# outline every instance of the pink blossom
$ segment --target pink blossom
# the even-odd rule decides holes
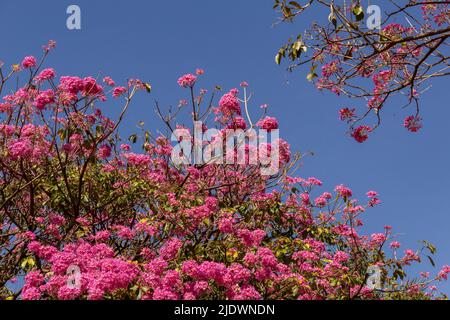
[[[110,236],[110,232],[106,230],[102,231],[101,231],[95,234],[94,239],[99,242],[104,242],[108,241]]]
[[[169,260],[174,258],[175,257],[182,246],[183,245],[180,239],[176,238],[173,238],[167,241],[167,242],[159,251],[160,256],[165,260]]]
[[[37,288],[33,287],[29,287],[25,286],[22,290],[21,298],[24,300],[38,300],[41,298],[41,294],[39,290]]]
[[[405,257],[403,259],[405,263],[405,264],[409,265],[411,261],[418,261],[420,260],[418,255],[412,250],[411,249],[407,249],[406,251],[405,249]]]
[[[257,126],[265,130],[271,131],[272,130],[278,129],[278,122],[276,118],[267,116],[263,119],[262,119],[256,123]]]
[[[259,229],[252,231],[247,230],[249,229],[241,229],[243,230],[239,230],[238,234],[242,241],[244,245],[249,246],[259,246],[261,242],[266,235],[266,231]]]
[[[339,64],[339,60],[334,60],[322,66],[322,75],[327,78],[342,71],[342,69]]]
[[[327,199],[325,197],[321,196],[317,197],[314,201],[315,205],[319,207],[324,207],[327,203]]]
[[[441,278],[446,280],[448,279],[448,275],[450,272],[450,267],[449,265],[445,265],[445,267],[444,265],[438,275],[440,279]]]
[[[281,164],[289,162],[291,157],[290,144],[286,141],[282,139],[277,139],[274,143],[276,147],[278,147],[279,152],[279,156],[280,162]]]
[[[179,100],[178,106],[180,107],[185,106],[189,103],[187,101],[186,99],[183,99]]]
[[[114,87],[115,85],[115,83],[111,77],[107,76],[103,78],[103,82],[109,86]]]
[[[12,157],[15,158],[23,157],[24,158],[32,156],[33,152],[33,146],[31,141],[27,139],[20,139],[22,140],[17,140],[13,142],[9,145],[9,153],[10,151]]]
[[[361,143],[367,140],[368,138],[368,132],[369,134],[372,130],[372,128],[368,126],[360,126],[353,130],[353,131],[351,134],[351,135],[357,142]]]
[[[223,233],[232,233],[233,231],[234,219],[230,216],[226,217],[224,217],[219,220],[218,225],[219,230]]]
[[[236,290],[233,296],[229,298],[235,300],[258,300],[262,299],[262,297],[260,293],[253,286],[249,285],[245,285],[242,287],[234,289]]]
[[[237,95],[237,91],[235,90],[231,90],[231,91],[223,95],[219,101],[219,106],[218,111],[222,113],[225,117],[228,117],[234,115],[234,114],[241,115],[240,103],[236,95]]]
[[[150,162],[150,158],[148,155],[142,154],[128,153],[123,155],[127,159],[128,163],[134,165],[139,166],[148,165]]]
[[[335,187],[335,190],[341,197],[348,198],[352,196],[352,192],[351,189],[348,188],[343,185],[339,185]]]
[[[35,67],[36,65],[36,60],[34,56],[28,56],[24,58],[21,64],[23,68],[27,69],[28,68]]]
[[[112,94],[114,98],[117,98],[124,94],[128,90],[124,87],[115,87],[113,91],[113,94]]]
[[[82,79],[78,77],[64,76],[60,78],[60,84],[59,88],[64,91],[66,91],[71,94],[74,95],[79,94],[77,93],[84,89],[84,83]]]
[[[54,69],[52,68],[48,68],[43,70],[42,70],[39,75],[35,77],[35,79],[37,82],[41,82],[46,81],[52,79],[56,77],[56,73]]]
[[[378,193],[375,191],[368,191],[366,194],[368,198],[374,198],[378,196]]]
[[[197,78],[195,75],[191,74],[186,74],[184,75],[178,79],[178,82],[179,86],[184,88],[191,87],[191,88],[194,86],[197,79]]]
[[[349,121],[353,119],[356,115],[355,113],[355,109],[344,108],[339,111],[340,120],[345,121]]]
[[[85,96],[102,96],[103,94],[103,90],[102,86],[99,85],[94,78],[90,77],[85,77],[83,80],[83,89],[82,94]]]
[[[390,243],[390,247],[393,248],[398,248],[402,245],[398,242],[396,241],[394,241]]]
[[[114,227],[116,229],[117,235],[121,238],[129,240],[133,238],[135,234],[135,232],[128,227],[120,225],[118,225]]]
[[[101,146],[98,151],[98,157],[101,159],[105,159],[111,156],[111,147],[107,145],[103,145],[105,146]]]
[[[48,52],[49,51],[55,48],[56,46],[56,41],[52,40],[49,40],[47,45],[44,45],[43,47],[44,51]]]
[[[408,131],[412,132],[416,132],[420,130],[422,128],[422,124],[421,122],[422,118],[418,116],[409,116],[405,118],[404,123],[404,127],[408,129]]]
[[[386,241],[386,235],[381,233],[375,233],[377,234],[372,234],[371,237],[374,244],[379,245],[380,245]]]
[[[53,90],[52,89],[48,89],[39,93],[36,97],[34,101],[34,104],[38,110],[44,110],[46,106],[50,104],[55,103],[55,94]]]
[[[247,127],[247,125],[245,121],[242,117],[234,117],[231,122],[228,126],[228,128],[233,129],[240,129],[245,130]]]

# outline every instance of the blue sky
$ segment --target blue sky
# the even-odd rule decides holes
[[[448,127],[450,112],[445,91],[448,87],[448,80],[443,79],[433,82],[433,87],[422,98],[423,130],[417,134],[411,134],[402,127],[403,117],[414,112],[400,108],[404,102],[396,99],[386,106],[383,125],[365,144],[358,144],[345,135],[346,127],[338,119],[337,111],[342,107],[362,106],[362,101],[354,101],[319,92],[305,80],[306,70],[299,70],[292,74],[274,63],[274,55],[288,37],[302,31],[311,18],[326,22],[326,16],[309,16],[293,24],[282,24],[272,27],[278,16],[272,9],[272,0],[227,0],[117,1],[95,0],[58,1],[42,0],[38,1],[4,0],[0,2],[0,18],[2,23],[0,59],[8,64],[17,63],[26,55],[39,55],[41,46],[51,39],[57,40],[57,48],[47,60],[47,65],[55,68],[59,75],[109,75],[119,83],[130,77],[140,78],[151,83],[154,89],[152,96],[140,95],[133,105],[121,130],[125,134],[134,133],[138,120],[144,120],[149,128],[159,128],[160,124],[154,113],[154,98],[164,106],[174,105],[187,94],[176,85],[176,78],[201,66],[206,72],[201,87],[209,88],[218,83],[225,89],[236,87],[245,79],[255,96],[251,106],[256,110],[261,103],[270,104],[270,114],[279,118],[281,135],[290,142],[293,150],[302,152],[313,151],[315,155],[304,159],[299,175],[316,176],[325,182],[324,191],[342,183],[350,186],[361,199],[365,192],[372,189],[379,191],[383,203],[377,208],[367,211],[365,219],[367,233],[382,231],[384,225],[392,225],[404,249],[419,246],[419,240],[427,239],[438,247],[435,273],[441,265],[450,263],[449,227],[450,221],[450,155]],[[71,4],[79,5],[82,12],[82,29],[70,31],[66,27],[66,8]],[[422,268],[415,271],[434,270],[425,260]],[[450,295],[450,283],[440,286]],[[118,109],[110,109],[110,114],[118,113]]]

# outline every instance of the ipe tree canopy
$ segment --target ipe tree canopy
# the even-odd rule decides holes
[[[422,299],[443,298],[433,284],[447,279],[450,267],[445,265],[437,274],[406,275],[406,267],[424,260],[433,264],[434,246],[426,241],[418,250],[402,247],[391,227],[387,226],[378,233],[366,235],[361,232],[364,217],[381,202],[377,192],[368,190],[366,199],[354,199],[352,189],[340,184],[329,192],[321,189],[322,181],[313,177],[300,177],[296,172],[296,163],[302,156],[290,151],[289,143],[281,139],[261,147],[268,153],[279,151],[276,174],[263,175],[260,164],[218,162],[214,161],[202,164],[173,163],[171,138],[139,124],[142,130],[125,139],[118,134],[118,128],[133,107],[133,99],[138,94],[148,95],[151,85],[135,78],[118,84],[111,77],[97,78],[60,75],[52,68],[45,65],[45,57],[56,46],[52,40],[45,48],[42,60],[29,55],[19,64],[0,66],[0,118],[0,298],[5,299]],[[192,133],[193,121],[203,121],[204,130],[215,127],[218,133],[205,142],[205,148],[224,139],[221,132],[226,129],[278,129],[278,121],[262,112],[261,117],[249,114],[246,82],[223,91],[218,86],[209,92],[198,87],[205,72],[199,68],[195,73],[181,76],[173,88],[186,93],[186,98],[167,114],[157,105],[157,113],[169,132],[177,130]],[[178,124],[176,115],[180,113],[190,114],[193,120]],[[117,119],[106,118],[103,111],[116,108]],[[374,283],[368,281],[372,276],[368,270],[379,272]],[[230,149],[224,157],[235,158],[237,150]],[[14,282],[21,283],[18,290],[11,289]]]
[[[364,142],[370,133],[381,125],[385,108],[406,108],[408,112],[403,123],[406,129],[415,133],[422,127],[419,101],[421,97],[429,88],[433,78],[447,77],[450,73],[449,56],[450,18],[450,1],[440,0],[394,0],[373,2],[360,0],[317,0],[299,1],[275,0],[274,8],[280,12],[282,21],[292,22],[296,19],[300,20],[311,11],[315,13],[315,21],[310,28],[292,38],[280,49],[275,58],[278,64],[284,59],[292,61],[289,67],[291,71],[302,65],[308,65],[310,69],[305,77],[320,90],[328,90],[337,95],[343,95],[362,100],[359,108],[346,107],[340,110],[340,119],[348,123],[351,136],[359,142]],[[404,105],[389,105],[390,98],[396,95],[404,95]]]

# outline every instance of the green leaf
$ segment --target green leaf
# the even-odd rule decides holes
[[[306,78],[309,82],[313,81],[314,77],[315,78],[319,76],[315,73],[309,73]]]
[[[363,13],[363,9],[362,6],[358,5],[359,6],[355,6],[352,11],[354,11],[352,12],[356,15],[361,15],[359,14]]]
[[[292,50],[294,50],[298,52],[299,51],[307,52],[305,51],[307,51],[307,47],[306,46],[302,40],[299,40],[295,42],[292,46]]]
[[[67,131],[61,128],[61,129],[58,130],[58,134],[61,140],[65,140],[67,136]]]
[[[425,240],[423,242],[431,254],[435,254],[436,252],[436,247],[432,244]]]
[[[332,11],[328,17],[329,22],[331,22],[334,26],[336,29],[337,25],[337,19],[334,13]]]
[[[282,13],[286,19],[290,19],[292,15],[291,9],[289,7],[283,6],[281,10]]]
[[[432,259],[428,254],[427,257],[429,260],[432,266],[435,267],[435,263],[433,259]]]
[[[137,134],[132,134],[129,138],[128,140],[132,143],[134,143],[132,144],[136,143],[137,139]]]
[[[152,89],[152,86],[148,83],[144,83],[145,88],[148,93],[150,93]]]
[[[396,269],[393,274],[393,277],[396,279],[401,278],[399,279],[403,280],[405,276],[405,272],[401,269]]]
[[[290,1],[289,4],[294,7],[298,9],[302,9],[302,6],[298,3],[295,1]]]
[[[284,48],[280,48],[276,56],[275,55],[275,60],[276,64],[280,65],[281,59],[285,54],[285,50]]]
[[[279,65],[281,61],[281,57],[280,53],[277,53],[276,57],[275,55],[275,61],[277,65]]]
[[[275,5],[274,3],[273,9],[276,9],[280,4],[278,0],[275,0]]]
[[[353,51],[353,47],[350,47],[347,51],[344,56],[344,61],[346,61],[352,58]]]
[[[104,131],[104,127],[101,125],[97,125],[99,126],[95,126],[97,127],[95,128],[97,136],[99,136],[103,135]]]
[[[24,259],[21,264],[21,268],[24,269],[28,266],[33,267],[35,265],[35,261],[32,257],[28,257]]]
[[[362,21],[360,20],[364,19],[364,11],[362,7],[362,6],[357,5],[359,6],[355,6],[352,10],[352,11],[355,16],[357,21]]]

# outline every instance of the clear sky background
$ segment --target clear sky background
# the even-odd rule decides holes
[[[402,126],[403,118],[414,111],[401,108],[404,101],[395,100],[385,107],[383,125],[365,144],[359,144],[347,136],[345,125],[339,121],[337,111],[342,107],[362,106],[363,102],[350,100],[319,92],[305,80],[306,70],[299,70],[292,74],[274,63],[274,54],[289,36],[298,34],[313,19],[326,22],[327,16],[310,14],[294,24],[273,25],[277,20],[277,14],[272,9],[272,0],[173,0],[169,1],[143,0],[111,1],[99,0],[50,1],[0,0],[0,59],[7,64],[18,63],[26,55],[39,55],[41,46],[51,39],[57,40],[57,48],[47,60],[47,65],[55,68],[59,75],[109,75],[118,83],[125,83],[126,78],[135,77],[150,82],[154,89],[151,96],[141,93],[132,106],[127,119],[120,129],[123,134],[135,133],[138,120],[144,120],[147,127],[155,129],[161,126],[154,112],[154,98],[163,106],[176,105],[187,94],[175,83],[178,77],[199,67],[206,70],[200,86],[210,89],[218,83],[226,90],[238,86],[241,81],[247,81],[254,96],[251,107],[258,113],[260,104],[270,104],[269,114],[280,119],[280,135],[290,142],[293,150],[302,152],[313,151],[315,155],[304,159],[299,174],[304,177],[315,176],[324,181],[323,191],[342,183],[351,187],[360,198],[365,198],[365,192],[372,189],[379,191],[383,204],[366,212],[366,233],[383,232],[383,225],[393,225],[403,249],[419,247],[419,240],[427,239],[438,247],[435,269],[425,259],[422,266],[414,271],[428,270],[438,272],[441,265],[450,263],[449,227],[450,223],[450,171],[449,124],[450,114],[447,78],[434,82],[432,88],[422,97],[423,130],[416,134],[409,133]],[[71,3],[81,6],[82,29],[70,31],[66,27],[66,9]],[[450,295],[450,283],[439,286]],[[110,115],[117,115],[119,110],[111,105]]]

